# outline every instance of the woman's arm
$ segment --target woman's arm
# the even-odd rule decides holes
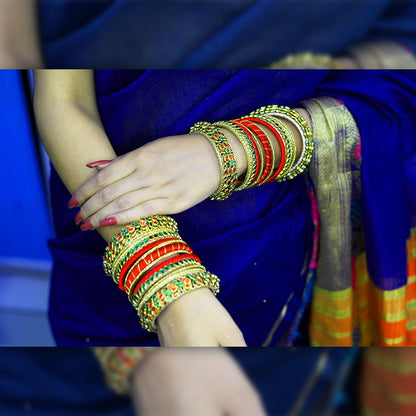
[[[97,173],[85,165],[91,161],[103,159],[114,159],[116,155],[106,135],[100,119],[96,103],[92,71],[62,71],[40,70],[35,72],[35,85],[34,102],[36,117],[41,138],[51,160],[64,183],[71,193],[92,177],[102,178],[105,171]],[[245,345],[242,335],[230,316],[209,289],[202,288],[187,294],[178,299],[163,312],[158,320],[159,336],[163,344],[180,346],[193,345]],[[199,154],[207,154],[205,165],[212,159],[214,171],[218,171],[216,157],[205,137],[201,137]],[[102,237],[108,241],[123,227],[117,226],[98,228]],[[186,142],[181,142],[183,146],[179,152],[187,152]],[[179,141],[185,136],[177,136]],[[182,166],[176,164],[177,169]],[[197,183],[193,177],[195,187]]]
[[[265,412],[260,395],[234,359],[227,351],[219,348],[195,349],[159,348],[147,356],[135,369],[131,378],[132,382],[131,393],[138,415],[147,416],[158,416],[162,415],[177,416],[205,415],[252,416],[265,416]]]
[[[0,0],[0,68],[38,68],[42,67],[42,60],[39,36],[38,32],[36,6],[36,0]]]
[[[60,70],[37,70],[35,74],[34,105],[38,129],[44,146],[53,164],[68,190],[72,193],[96,173],[85,165],[95,159],[113,159],[116,155],[106,135],[99,116],[95,98],[93,72],[89,70],[66,71]],[[106,241],[110,241],[113,235],[120,231],[121,227],[110,227],[99,231]]]

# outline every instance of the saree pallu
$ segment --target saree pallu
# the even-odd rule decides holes
[[[202,1],[182,0],[39,0],[39,21],[45,61],[48,67],[59,68],[214,68],[253,68],[264,67],[288,54],[308,51],[319,53],[338,54],[347,47],[363,41],[385,39],[401,43],[416,51],[416,3],[412,0],[321,0],[312,2],[305,0],[206,0]]]
[[[362,414],[366,416],[389,415],[402,415],[400,416],[414,415],[416,411],[416,351],[412,348],[373,348],[365,350],[359,385]]]
[[[371,120],[379,126],[370,128],[374,131],[380,126],[379,144],[371,141],[375,136],[369,135],[368,120],[363,118],[364,100],[359,103],[354,96],[343,95],[343,99],[358,121],[346,120],[333,100],[321,99],[306,104],[312,112],[314,132],[319,138],[318,142],[337,143],[343,151],[338,154],[328,145],[315,153],[315,166],[311,165],[311,173],[319,184],[324,185],[326,197],[320,200],[318,189],[318,206],[324,202],[319,208],[324,231],[320,237],[321,249],[313,300],[310,329],[312,345],[391,345],[402,346],[415,344],[415,254],[416,232],[414,219],[415,207],[414,201],[416,157],[414,123],[406,119],[406,112],[415,105],[410,102],[412,87],[408,82],[416,73],[395,72],[389,75],[404,87],[403,94],[396,87],[373,95]],[[318,166],[329,172],[326,184],[313,172]],[[358,136],[357,124],[362,138],[362,148]],[[392,106],[391,94],[398,98]],[[376,113],[377,108],[382,109],[378,117]],[[348,145],[348,141],[355,142],[355,146]],[[357,235],[355,241],[353,237],[354,228]],[[333,165],[333,171],[329,170],[328,165]],[[362,171],[360,166],[362,150]],[[407,80],[402,75],[411,76]],[[355,199],[352,191],[355,187]]]
[[[186,133],[192,124],[203,119],[210,121],[240,117],[263,105],[276,104],[293,106],[302,100],[321,95],[333,96],[343,100],[357,121],[363,141],[362,201],[369,266],[376,270],[377,284],[384,284],[384,263],[397,269],[397,285],[404,285],[407,279],[405,261],[399,250],[391,256],[380,250],[380,235],[391,244],[403,247],[408,236],[410,207],[406,197],[406,186],[414,186],[414,179],[405,176],[404,161],[414,154],[414,127],[407,107],[414,104],[416,79],[413,73],[380,72],[272,71],[96,71],[97,104],[108,136],[118,154],[125,153],[163,136]],[[182,236],[200,257],[207,269],[219,275],[221,281],[219,298],[243,332],[249,346],[291,344],[297,334],[297,325],[309,300],[314,266],[311,262],[314,226],[308,187],[303,176],[284,183],[276,183],[236,193],[225,202],[207,200],[180,214],[175,215]],[[157,338],[139,328],[136,313],[124,295],[102,271],[101,258],[105,243],[96,232],[80,233],[66,207],[69,195],[54,170],[51,177],[52,199],[57,237],[49,243],[55,260],[50,297],[50,315],[53,332],[59,345],[155,345]],[[386,183],[379,182],[379,168],[387,157]],[[377,204],[380,194],[388,200],[389,210],[379,210]],[[391,228],[390,210],[402,214],[397,216],[395,227]],[[371,221],[381,222],[381,228],[371,229]],[[365,159],[371,151],[377,159]],[[324,341],[333,344],[331,337]],[[387,129],[390,136],[382,136]]]

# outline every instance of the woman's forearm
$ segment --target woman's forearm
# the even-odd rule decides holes
[[[34,106],[38,128],[44,146],[54,166],[65,185],[71,194],[97,172],[93,169],[89,168],[85,165],[93,160],[108,159],[113,159],[116,155],[106,135],[100,119],[96,103],[92,71],[62,71],[40,70],[35,72]],[[114,226],[98,230],[107,241],[122,228]]]
[[[35,73],[35,110],[40,134],[45,147],[57,171],[67,188],[82,206],[82,220],[90,219],[91,226],[97,228],[102,236],[108,241],[122,228],[113,226],[99,227],[99,221],[89,217],[87,205],[93,205],[90,201],[84,204],[91,195],[86,195],[78,189],[98,172],[85,166],[90,162],[98,160],[113,160],[116,156],[102,125],[96,103],[92,71],[62,71],[40,70]],[[213,193],[219,182],[219,172],[214,151],[206,139],[194,134],[193,139],[189,134],[170,138],[192,156],[191,144],[196,145],[200,164],[210,166],[203,180],[207,182],[213,182],[213,187],[202,199]],[[224,130],[230,141],[235,153],[239,177],[247,170],[247,159],[240,141],[228,131]],[[158,213],[163,214],[171,214],[179,211],[172,205],[148,214],[144,211],[134,219]],[[299,132],[292,124],[282,120],[292,132],[296,142],[299,156],[302,146]],[[140,169],[122,164],[123,172],[121,179]],[[178,161],[185,155],[178,153],[178,160],[174,162],[174,166],[188,164],[187,158],[182,162]],[[277,164],[281,160],[280,148],[275,146]],[[106,183],[100,183],[98,176],[95,185],[105,190]],[[145,179],[146,175],[144,171],[137,180],[138,184]],[[183,174],[195,177],[195,171],[188,172],[184,169]],[[307,112],[297,109],[308,120]],[[181,136],[185,139],[185,145],[179,142]],[[108,171],[99,173],[101,179]],[[265,132],[272,137],[270,131]],[[150,162],[143,160],[141,164]],[[218,183],[214,183],[218,175]],[[161,147],[160,152],[166,151]],[[138,148],[140,156],[142,150]],[[150,153],[148,157],[154,157]]]
[[[38,68],[42,67],[42,57],[38,29],[36,7],[36,0],[0,0],[0,64],[1,68]]]

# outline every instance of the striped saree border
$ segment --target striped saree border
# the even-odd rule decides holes
[[[363,355],[362,365],[359,388],[361,406],[363,415],[412,415],[416,414],[416,351],[412,348],[372,348],[366,350]]]
[[[356,286],[338,291],[329,291],[316,286],[314,290],[311,308],[310,333],[312,346],[348,346],[352,345],[369,346],[405,346],[416,345],[416,228],[412,228],[407,244],[408,270],[408,279],[406,285],[393,290],[383,290],[377,287],[371,280],[368,273],[365,253],[361,253],[353,262],[353,274]]]

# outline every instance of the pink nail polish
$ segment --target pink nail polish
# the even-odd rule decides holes
[[[99,225],[102,226],[109,226],[117,224],[117,219],[114,217],[109,217],[105,219],[101,221],[100,221]]]
[[[102,168],[106,166],[111,163],[111,160],[100,160],[98,161],[91,162],[87,164],[86,165],[86,166],[91,168],[100,167]]]
[[[83,232],[84,231],[90,230],[94,228],[93,225],[92,225],[90,220],[88,220],[88,221],[82,224],[81,224],[80,228]]]
[[[82,217],[81,217],[80,213],[77,213],[76,217],[75,215],[75,224],[78,225],[83,221]]]
[[[76,197],[72,197],[68,203],[68,208],[70,209],[74,208],[78,206],[78,201],[74,198]]]

